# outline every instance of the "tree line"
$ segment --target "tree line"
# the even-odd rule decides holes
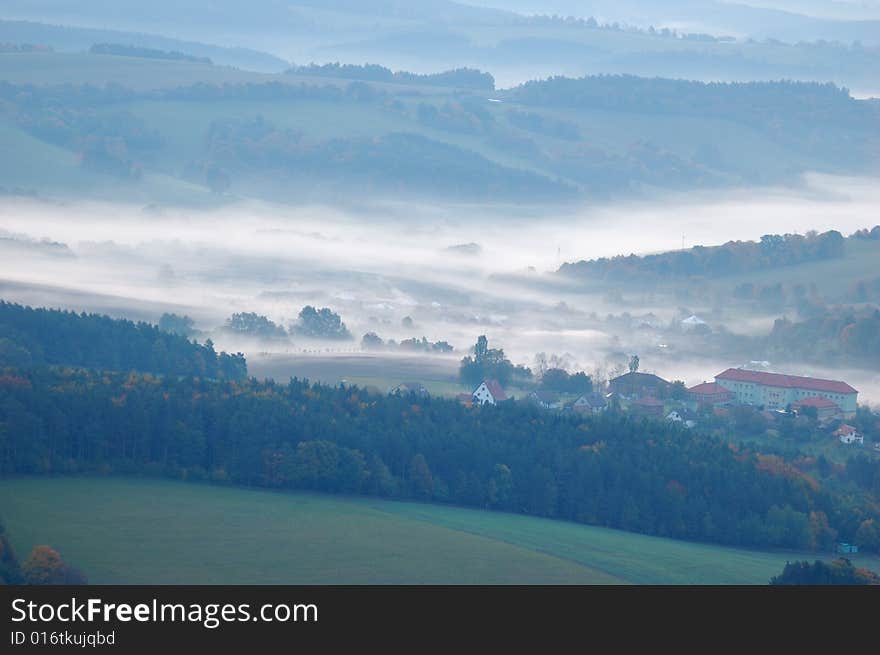
[[[341,64],[337,62],[320,65],[313,63],[307,66],[295,66],[285,72],[291,75],[324,77],[408,85],[425,85],[487,91],[495,90],[495,81],[492,75],[475,69],[463,68],[436,73],[420,74],[403,71],[394,71],[381,65],[373,64],[356,65],[352,64]]]
[[[805,234],[765,235],[758,241],[731,241],[719,246],[695,246],[689,249],[639,256],[633,254],[563,264],[558,271],[564,275],[612,280],[643,279],[662,279],[672,276],[695,276],[718,277],[803,263],[844,257],[846,249],[846,240],[836,229],[821,233],[812,232]]]
[[[60,365],[122,371],[134,370],[172,376],[189,376],[213,378],[239,379],[247,376],[247,365],[243,354],[218,353],[209,339],[202,345],[181,335],[163,331],[150,323],[116,319],[103,315],[31,307],[0,301],[0,365],[23,367],[42,365]]]
[[[599,417],[545,412],[526,403],[508,402],[495,407],[469,408],[451,400],[410,395],[374,395],[356,387],[329,387],[291,378],[287,384],[251,379],[225,380],[60,368],[7,369],[0,379],[0,473],[5,474],[141,474],[273,488],[371,495],[447,503],[555,518],[663,536],[745,546],[825,549],[837,538],[855,542],[865,520],[880,522],[870,503],[852,503],[852,495],[821,486],[782,467],[769,466],[753,452],[695,432],[610,411]]]

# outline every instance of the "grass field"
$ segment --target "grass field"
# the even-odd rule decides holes
[[[238,583],[283,584],[451,583],[652,584],[765,584],[789,559],[815,557],[808,554],[750,551],[676,541],[544,519],[443,506],[295,493],[279,493],[140,479],[29,478],[0,480],[0,513],[21,557],[35,544],[50,544],[98,584]],[[856,563],[878,569],[880,560],[862,557]]]

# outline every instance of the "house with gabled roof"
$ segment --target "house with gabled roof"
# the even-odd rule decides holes
[[[687,389],[687,399],[692,408],[697,408],[703,406],[720,406],[732,403],[736,398],[733,393],[716,382],[704,382]]]
[[[864,436],[859,432],[857,428],[847,424],[843,424],[838,429],[833,432],[833,436],[837,437],[840,442],[844,444],[854,444],[852,443],[864,444]]]
[[[625,398],[634,398],[662,396],[671,386],[670,382],[654,374],[637,372],[630,372],[609,380],[609,390]]]
[[[604,412],[608,407],[608,401],[601,393],[595,392],[580,396],[572,405],[572,410],[577,412],[593,414],[598,414]]]
[[[474,403],[480,405],[489,404],[493,405],[509,399],[500,383],[494,379],[487,379],[482,382],[472,394]]]

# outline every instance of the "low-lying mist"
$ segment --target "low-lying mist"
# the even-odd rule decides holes
[[[419,205],[369,199],[361,209],[315,206],[295,207],[236,201],[214,211],[85,203],[52,203],[6,196],[0,203],[0,298],[21,303],[97,311],[156,322],[164,311],[188,315],[221,349],[243,350],[252,362],[270,353],[351,357],[360,352],[360,337],[371,330],[384,339],[422,338],[452,343],[456,352],[437,361],[454,376],[454,364],[482,333],[516,363],[530,364],[537,352],[567,354],[572,365],[590,371],[618,367],[635,347],[649,349],[642,368],[693,383],[708,379],[723,368],[745,362],[649,355],[661,345],[602,319],[623,310],[607,295],[551,274],[565,261],[756,239],[765,234],[837,229],[845,234],[876,223],[880,193],[871,180],[809,176],[799,190],[754,189],[731,193],[672,195],[646,202],[605,204],[569,210],[517,206]],[[244,341],[218,329],[233,312],[257,312],[287,328],[306,304],[338,311],[354,336],[354,341],[321,342],[312,340]],[[835,378],[855,377],[865,400],[880,400],[880,379],[868,373],[821,371]],[[660,299],[638,309],[668,324],[680,307]],[[756,318],[742,317],[742,324],[725,327],[748,331]],[[290,371],[271,369],[279,377],[299,374],[294,364]]]

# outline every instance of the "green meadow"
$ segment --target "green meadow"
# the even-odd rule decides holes
[[[97,584],[386,584],[398,583],[421,584],[765,584],[789,559],[816,558],[813,554],[753,551],[684,542],[531,517],[434,505],[297,493],[282,493],[154,480],[119,478],[19,478],[0,481],[0,513],[21,559],[35,545],[49,543]],[[857,564],[880,569],[878,558],[860,558]]]

